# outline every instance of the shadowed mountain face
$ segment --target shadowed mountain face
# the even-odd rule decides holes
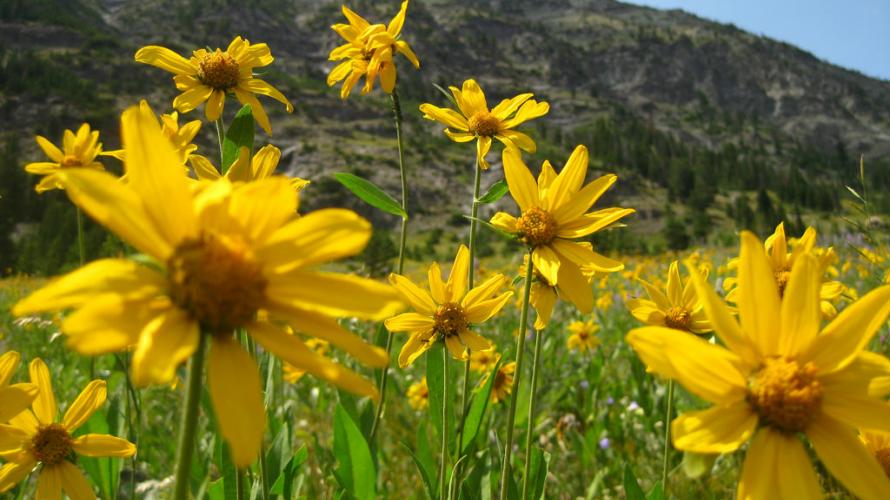
[[[440,126],[420,119],[416,106],[421,102],[445,103],[432,84],[459,85],[466,78],[476,78],[489,95],[489,103],[529,90],[552,104],[552,112],[530,128],[542,154],[561,162],[575,143],[589,144],[599,166],[638,176],[678,196],[665,167],[678,158],[728,181],[720,190],[777,189],[766,183],[775,171],[790,181],[801,175],[838,186],[854,172],[859,154],[885,170],[890,162],[890,82],[877,80],[826,63],[794,47],[677,11],[662,11],[603,0],[413,0],[403,34],[423,61],[420,72],[401,59],[399,76],[409,142],[409,162],[426,181],[418,189],[426,202],[417,209],[431,213],[457,189],[464,191],[472,153],[442,137]],[[132,1],[116,0],[9,0],[0,7],[0,42],[3,70],[0,80],[0,130],[54,135],[87,119],[103,128],[107,148],[116,142],[116,116],[124,107],[146,97],[159,112],[168,109],[175,93],[169,73],[133,62],[133,52],[142,45],[161,44],[186,55],[194,48],[224,46],[236,35],[269,43],[276,61],[263,77],[286,94],[298,109],[294,115],[285,115],[279,104],[265,100],[276,134],[269,140],[285,149],[285,169],[307,177],[349,168],[395,188],[394,154],[389,107],[378,89],[370,99],[356,94],[344,103],[323,82],[330,67],[326,53],[339,42],[329,25],[344,21],[337,2],[301,0],[230,1],[164,0]],[[350,2],[350,6],[374,22],[387,22],[399,7],[396,0]],[[212,148],[212,126],[204,126],[205,145]],[[789,200],[785,202],[813,206],[804,195]],[[230,98],[226,116],[231,117],[236,104]],[[680,193],[678,200],[688,204],[688,194]],[[681,177],[677,186],[695,182]],[[735,163],[751,171],[743,175]]]

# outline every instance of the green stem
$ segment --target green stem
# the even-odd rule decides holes
[[[533,358],[532,376],[531,383],[530,392],[533,396],[529,398],[529,403],[527,420],[524,473],[522,487],[522,499],[528,498],[528,483],[530,472],[531,458],[531,450],[533,443],[533,439],[535,404],[537,399],[536,394],[540,353],[542,341],[542,331],[536,331]]]
[[[75,207],[76,209],[76,215],[77,231],[78,239],[79,261],[81,267],[85,264],[85,246],[84,229],[83,216],[82,212],[79,207]]]
[[[245,488],[245,474],[244,470],[239,468],[236,473],[236,500],[244,500],[245,498],[244,492]]]
[[[481,163],[477,160],[475,164],[474,187],[472,203],[469,236],[469,251],[468,290],[473,288],[474,284],[475,270],[475,260],[477,219],[481,181]],[[462,468],[461,456],[464,427],[464,421],[466,417],[467,405],[467,398],[469,390],[470,366],[471,363],[469,357],[465,360],[463,390],[461,394],[460,417],[458,424],[457,442],[455,475],[458,479],[457,486],[452,493],[455,499],[460,485],[459,480]]]
[[[669,466],[669,462],[671,446],[670,441],[670,426],[673,402],[674,388],[674,382],[672,378],[668,383],[667,400],[667,405],[664,422],[665,426],[664,435],[664,443],[663,462],[661,480],[663,490],[667,497],[668,487],[667,481]]]
[[[186,383],[186,391],[185,400],[183,404],[175,470],[175,482],[173,500],[188,500],[190,495],[190,482],[192,458],[195,450],[195,433],[197,425],[199,405],[201,397],[202,380],[205,352],[205,336],[202,332],[199,337],[199,344],[188,364],[188,373]]]
[[[448,426],[448,389],[449,385],[448,376],[449,372],[448,365],[448,350],[443,342],[442,348],[443,364],[443,393],[441,440],[440,486],[440,499],[446,499],[448,487],[447,474],[448,451],[447,450]]]
[[[406,214],[408,209],[407,204],[408,185],[404,162],[404,148],[402,132],[402,113],[397,89],[394,88],[391,96],[398,148],[399,167],[401,184],[401,208]],[[385,405],[389,367],[388,363],[383,369],[378,388],[380,395],[380,401],[377,407],[369,436],[369,441],[374,439],[380,424]],[[396,274],[402,274],[404,269],[407,237],[408,220],[407,216],[402,218],[399,242],[399,252],[396,270]],[[393,332],[387,332],[385,351],[390,354],[393,341]],[[379,328],[383,328],[382,324]]]
[[[225,129],[221,115],[215,122],[216,129],[217,133],[218,143],[220,155],[220,172],[223,173],[225,172],[226,168],[224,164],[224,157],[223,148],[225,133]]]
[[[501,485],[499,499],[503,500],[507,498],[508,485],[511,473],[511,459],[515,414],[521,379],[525,338],[526,334],[531,287],[533,276],[533,268],[532,249],[529,249],[525,278],[525,285],[520,320],[519,337],[517,343],[516,365],[514,383],[511,393],[511,401],[507,421],[507,432],[501,474]]]

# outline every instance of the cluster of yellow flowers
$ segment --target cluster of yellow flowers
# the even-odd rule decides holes
[[[285,379],[294,383],[307,373],[359,395],[376,399],[385,396],[386,369],[379,386],[326,356],[335,347],[369,368],[389,367],[389,350],[369,344],[337,322],[343,317],[383,322],[388,331],[409,333],[397,360],[403,369],[439,343],[470,369],[494,378],[489,398],[493,404],[511,397],[501,483],[507,482],[529,307],[536,311],[532,393],[535,389],[541,333],[550,323],[558,298],[573,304],[584,318],[569,325],[566,347],[584,353],[597,349],[599,325],[588,315],[613,304],[612,294],[593,295],[625,264],[597,252],[586,239],[635,212],[629,207],[592,208],[618,178],[611,173],[587,182],[589,151],[579,144],[560,170],[544,160],[536,178],[521,156],[536,151],[535,140],[515,128],[549,113],[550,105],[525,92],[491,107],[476,80],[450,87],[456,109],[421,104],[422,117],[445,124],[445,134],[457,143],[475,142],[477,172],[469,246],[459,246],[446,279],[437,262],[429,265],[425,287],[398,272],[390,275],[389,284],[320,269],[324,265],[359,254],[370,240],[371,224],[350,210],[327,209],[299,215],[299,196],[308,181],[275,175],[281,152],[276,146],[242,147],[232,164],[215,166],[192,142],[202,125],[198,120],[179,126],[177,111],[157,117],[145,101],[121,114],[122,150],[103,153],[98,134],[87,125],[64,133],[62,150],[38,135],[37,142],[51,161],[28,164],[27,171],[44,176],[36,190],[63,189],[76,206],[142,254],[142,258],[98,259],[49,283],[15,305],[14,315],[68,311],[60,326],[69,347],[86,356],[132,350],[132,381],[138,385],[170,384],[183,362],[191,366],[183,429],[194,426],[193,387],[200,382],[206,349],[208,386],[218,426],[238,467],[249,467],[262,450],[266,416],[254,342],[284,362]],[[830,278],[834,252],[816,247],[814,229],[790,243],[781,224],[764,244],[749,232],[742,232],[740,257],[729,265],[739,276],[723,282],[729,293],[720,299],[708,283],[709,271],[698,259],[685,262],[690,273],[684,284],[677,260],[670,265],[664,288],[641,279],[644,265],[624,275],[639,282],[649,297],[627,301],[633,317],[650,326],[631,330],[626,339],[653,373],[675,380],[714,407],[681,415],[670,425],[675,448],[700,453],[728,453],[750,441],[738,488],[739,498],[818,497],[821,489],[799,435],[805,435],[826,467],[855,494],[867,498],[887,498],[890,484],[879,464],[855,436],[859,428],[870,449],[886,450],[881,432],[890,432],[890,360],[864,349],[890,312],[890,285],[876,289],[838,313],[835,304],[845,289]],[[47,367],[37,358],[30,365],[31,383],[9,385],[19,357],[11,352],[0,357],[0,459],[0,492],[6,491],[41,464],[37,496],[58,497],[61,487],[73,498],[92,498],[92,490],[68,458],[72,452],[88,456],[133,456],[135,445],[115,437],[70,434],[105,402],[105,383],[92,381],[59,422]],[[205,117],[220,126],[227,94],[248,105],[259,126],[271,135],[270,121],[256,95],[267,95],[293,109],[286,97],[253,72],[274,62],[269,47],[236,37],[225,50],[196,49],[188,59],[160,46],[142,47],[135,60],[172,72],[179,94],[171,105],[184,114],[205,103]],[[518,212],[496,212],[489,223],[524,248],[522,314],[514,361],[504,363],[493,342],[480,333],[481,326],[503,310],[513,295],[508,277],[496,272],[477,285],[473,246],[480,171],[488,170],[493,138],[503,144],[503,175]],[[372,91],[376,79],[397,105],[395,53],[400,53],[418,68],[418,58],[401,36],[409,2],[405,0],[389,24],[372,24],[345,6],[341,10],[349,23],[331,26],[346,42],[332,50],[328,86],[343,81],[340,97],[344,99],[364,76],[363,94]],[[428,406],[430,389],[425,377],[408,389],[409,403],[418,410]],[[114,177],[95,159],[103,154],[123,161],[124,177]]]

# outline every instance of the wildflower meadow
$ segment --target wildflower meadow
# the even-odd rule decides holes
[[[400,81],[426,69],[412,24],[413,2],[385,2],[392,18],[370,20],[346,5],[326,19],[339,43],[330,49],[326,84],[340,100],[367,100],[366,113],[389,118],[388,163],[362,165],[399,181],[383,187],[360,173],[325,168],[325,179],[285,175],[275,119],[304,105],[282,92],[276,45],[230,33],[228,45],[175,50],[162,42],[137,49],[129,64],[145,66],[153,86],[176,93],[172,101],[152,95],[119,105],[119,129],[98,130],[84,118],[69,123],[55,136],[37,135],[33,158],[17,167],[31,175],[38,196],[58,198],[78,226],[66,270],[48,277],[11,268],[0,284],[0,496],[12,499],[375,499],[723,499],[890,498],[890,325],[890,247],[871,185],[868,158],[852,160],[858,173],[833,187],[845,201],[834,231],[822,230],[817,217],[774,217],[764,232],[745,229],[682,250],[610,244],[639,222],[639,198],[623,195],[634,182],[605,168],[595,143],[543,149],[535,125],[547,122],[553,105],[571,105],[569,94],[543,98],[529,85],[495,93],[483,77],[441,81],[425,103],[400,96]],[[442,157],[458,158],[466,188],[441,199],[419,199],[422,165],[408,152],[421,133],[430,135]],[[429,203],[446,204],[461,223],[433,229],[415,224],[417,211]],[[305,210],[301,201],[320,195],[333,183],[351,192],[355,204]],[[378,248],[381,234],[394,246],[372,265],[361,257]],[[85,241],[88,224],[111,242],[101,250]],[[681,234],[683,223],[672,218],[665,231]],[[409,115],[427,127],[403,127]],[[119,135],[121,149],[103,149]]]

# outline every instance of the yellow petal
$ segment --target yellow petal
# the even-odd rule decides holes
[[[411,364],[421,355],[432,347],[435,337],[433,330],[429,330],[424,332],[419,332],[412,334],[403,346],[400,352],[398,361],[400,368],[405,368]]]
[[[33,460],[29,460],[23,463],[7,463],[0,466],[0,493],[4,493],[8,491],[14,486],[25,479],[29,475],[36,464]]]
[[[426,103],[421,105],[419,109],[424,114],[424,118],[431,120],[437,121],[444,124],[448,127],[464,132],[468,131],[468,126],[467,119],[462,116],[453,110],[439,107]]]
[[[173,379],[177,367],[191,356],[198,346],[199,336],[199,328],[197,323],[189,317],[188,313],[177,308],[172,308],[160,314],[150,322],[142,333],[133,355],[132,378],[135,384],[141,386],[152,384],[165,384]]]
[[[533,93],[524,93],[510,99],[504,99],[496,106],[491,110],[491,114],[502,121],[506,120],[513,114],[529,99],[533,97]]]
[[[37,480],[36,497],[42,500],[62,500],[62,485],[61,464],[57,465],[44,465],[41,469]]]
[[[266,82],[260,79],[252,78],[239,84],[239,86],[247,90],[256,94],[265,95],[274,99],[285,105],[287,113],[292,113],[294,109],[292,104],[289,101],[282,93]]]
[[[219,179],[221,175],[215,166],[206,157],[199,155],[190,155],[189,162],[194,170],[197,178],[203,180],[214,180]]]
[[[389,275],[389,281],[402,297],[405,300],[418,312],[428,316],[433,316],[437,310],[436,304],[427,292],[423,289],[419,287],[406,277],[394,273]],[[442,303],[447,302],[443,299]]]
[[[728,405],[744,399],[747,392],[747,380],[742,371],[740,360],[736,355],[722,347],[710,343],[693,335],[662,327],[645,327],[631,330],[625,338],[650,371],[678,381],[688,390],[708,401],[720,405]]]
[[[461,109],[465,116],[470,117],[478,111],[488,111],[488,108],[485,96],[483,92],[475,80],[469,79],[462,84],[461,96],[463,103]]]
[[[665,315],[663,311],[659,309],[655,303],[651,301],[640,299],[630,299],[626,301],[626,306],[634,317],[643,323],[650,326],[664,326],[664,321]]]
[[[35,139],[39,146],[51,161],[58,163],[62,161],[64,157],[64,153],[50,141],[44,137],[39,135],[35,137]]]
[[[343,209],[322,209],[310,213],[284,225],[271,236],[264,246],[257,250],[258,258],[262,261],[272,261],[284,266],[282,271],[292,267],[303,266],[329,262],[360,253],[366,246],[371,234],[371,227],[369,222],[352,211]]]
[[[821,279],[821,272],[815,258],[810,255],[803,255],[795,263],[783,297],[781,303],[780,316],[781,322],[779,351],[794,357],[806,349],[819,332],[821,316],[819,292]]]
[[[192,111],[210,98],[214,92],[214,88],[200,84],[185,91],[174,99],[173,103],[173,107],[180,112],[185,113]]]
[[[821,409],[824,414],[853,427],[864,428],[890,432],[890,406],[884,401],[868,394],[869,379],[862,379],[857,383],[838,384],[823,387],[823,397]]]
[[[532,253],[532,258],[535,269],[552,285],[557,285],[559,268],[561,263],[559,256],[550,246],[537,246]]]
[[[460,246],[453,262],[449,276],[445,285],[448,301],[455,302],[462,300],[467,292],[468,281],[470,269],[469,252],[468,248],[464,244]]]
[[[561,297],[575,305],[581,313],[587,314],[592,311],[594,303],[592,288],[587,278],[578,266],[572,262],[562,261],[558,273],[558,289]]]
[[[442,275],[438,263],[435,262],[430,265],[428,272],[428,281],[432,298],[437,304],[443,304],[447,302],[448,298],[445,284],[442,279]],[[436,309],[434,304],[433,306],[432,312]]]
[[[496,227],[510,233],[515,233],[518,231],[517,226],[517,219],[511,215],[504,212],[498,212],[491,218],[490,223]]]
[[[660,290],[651,284],[641,279],[636,280],[643,286],[647,294],[657,307],[663,310],[667,310],[672,306],[666,295]]]
[[[492,141],[491,137],[487,136],[479,136],[477,142],[477,159],[482,169],[487,169],[489,164],[485,159],[490,150],[491,145]]]
[[[256,152],[251,162],[252,177],[255,179],[263,179],[273,176],[281,157],[281,153],[280,149],[272,145],[267,145]]]
[[[853,429],[826,416],[821,416],[806,429],[806,434],[821,461],[836,478],[855,495],[864,499],[886,499],[890,493],[890,482],[879,464],[860,442]]]
[[[172,73],[188,75],[197,73],[196,68],[194,68],[188,60],[169,49],[159,46],[147,46],[139,49],[135,55],[135,61],[151,65],[165,70]]]
[[[284,361],[317,377],[332,383],[355,394],[377,398],[378,392],[374,384],[341,365],[337,364],[322,356],[313,352],[296,337],[270,324],[257,322],[247,327],[251,335],[266,349]]]
[[[336,320],[313,312],[294,309],[270,308],[273,315],[288,322],[295,331],[317,338],[325,340],[345,351],[367,366],[376,367],[383,367],[387,365],[389,359],[386,351],[379,347],[367,343],[359,337],[339,326]]]
[[[553,216],[561,226],[581,216],[617,181],[617,177],[613,174],[609,174],[599,178],[588,184],[575,193],[572,193],[570,197],[566,197],[564,204],[554,206]]]
[[[471,351],[486,351],[492,348],[493,344],[488,340],[469,329],[465,329],[457,334],[462,344],[466,345]]]
[[[34,384],[15,384],[5,387],[0,387],[0,422],[5,423],[20,413],[28,409],[39,395],[40,391],[39,387]]]
[[[394,37],[398,35],[401,31],[405,20],[408,4],[408,0],[404,0],[402,3],[399,11],[390,22],[387,27],[387,31],[390,35]]]
[[[523,104],[514,116],[503,123],[503,128],[511,129],[516,127],[527,121],[544,115],[549,112],[549,104],[546,102],[538,102],[534,100],[529,100]]]
[[[737,302],[742,330],[752,339],[760,352],[765,356],[784,354],[779,352],[779,337],[777,330],[780,324],[780,301],[776,284],[772,269],[759,239],[751,232],[743,231],[741,235],[741,248],[738,275],[738,297]]]
[[[136,344],[142,331],[151,319],[157,314],[158,310],[149,300],[142,301],[138,300],[128,301],[113,293],[105,293],[90,300],[83,306],[63,320],[61,328],[66,336],[66,345],[82,355],[93,356],[126,350]]]
[[[621,270],[625,267],[621,262],[611,259],[591,250],[591,246],[558,238],[551,242],[551,246],[559,256],[573,262],[582,269],[589,268],[601,272],[616,272]]]
[[[562,170],[553,181],[548,190],[545,199],[545,209],[552,214],[569,202],[579,191],[586,175],[588,166],[588,151],[585,146],[579,145],[574,150]]]
[[[419,60],[414,52],[408,44],[402,40],[397,40],[395,44],[396,50],[400,53],[404,55],[412,64],[415,68],[419,68],[420,64]]]
[[[883,286],[870,292],[846,308],[816,337],[802,356],[802,362],[812,361],[824,373],[841,369],[854,360],[884,323],[890,311],[890,286]]]
[[[36,358],[29,364],[29,371],[31,383],[37,386],[39,390],[39,394],[32,404],[32,409],[39,420],[43,425],[55,423],[57,416],[57,408],[56,401],[52,386],[50,374],[47,366],[40,358]]]
[[[61,476],[62,488],[71,500],[94,500],[96,497],[91,486],[86,478],[78,468],[70,462],[64,459],[57,467]]]
[[[467,354],[465,346],[461,342],[458,335],[451,335],[445,337],[445,344],[448,350],[451,354],[454,359],[459,360],[467,360]]]
[[[416,313],[403,313],[385,320],[385,325],[388,330],[392,332],[412,332],[418,330],[427,331],[435,326],[435,321],[433,318]]]
[[[90,417],[104,405],[106,401],[107,389],[105,381],[99,380],[94,380],[83,390],[67,410],[62,421],[62,424],[68,432],[73,432],[86,422]]]
[[[468,322],[476,324],[485,322],[499,312],[513,295],[512,291],[504,293],[497,297],[487,300],[475,302],[464,310]]]
[[[636,213],[636,209],[614,207],[586,214],[567,223],[559,225],[557,236],[561,238],[571,239],[575,239],[590,235],[607,227],[627,216]]]
[[[507,284],[508,280],[504,275],[498,273],[491,276],[484,282],[476,286],[466,294],[460,304],[465,309],[471,308],[476,303],[489,299],[500,290],[503,286]]]
[[[297,207],[297,194],[291,187],[289,179],[281,176],[276,176],[251,182],[238,186],[233,192],[229,201],[229,212],[234,220],[241,224],[240,233],[258,244],[263,243],[271,237],[278,237],[274,234],[286,221],[293,218]],[[263,199],[263,203],[256,202]]]
[[[536,152],[536,144],[527,134],[513,130],[502,130],[494,137],[499,140],[509,148],[518,148],[533,154]]]
[[[750,439],[757,427],[758,417],[744,400],[727,406],[715,406],[706,410],[689,412],[682,414],[672,422],[671,433],[674,447],[678,449],[698,453],[729,453],[737,449]]]
[[[253,93],[243,90],[239,87],[235,87],[234,91],[237,98],[242,104],[250,105],[254,117],[257,123],[268,135],[272,135],[271,125],[268,117],[262,105]]]
[[[537,331],[545,328],[549,322],[552,314],[553,309],[557,300],[557,295],[554,293],[552,288],[537,283],[533,283],[531,293],[530,302],[537,314],[534,327]]]
[[[214,338],[210,350],[208,369],[208,384],[213,406],[220,432],[229,445],[235,465],[240,468],[245,468],[254,462],[261,450],[266,423],[260,378],[256,364],[248,353],[236,342],[230,338]]]
[[[213,122],[220,118],[223,112],[226,92],[222,90],[214,90],[207,101],[205,108],[205,115],[208,121]]]
[[[455,132],[450,129],[446,128],[444,132],[451,140],[455,142],[462,143],[470,142],[476,139],[476,135],[472,133],[460,131]]]
[[[12,377],[20,362],[21,357],[19,353],[14,351],[8,351],[1,355],[0,356],[0,388],[8,385]]]
[[[667,294],[672,306],[678,306],[682,305],[682,282],[680,277],[678,263],[677,261],[672,261],[669,267],[667,282]]]
[[[737,496],[738,500],[758,500],[767,498],[796,499],[814,499],[822,497],[821,487],[805,450],[796,436],[784,434],[765,427],[758,432],[747,452],[738,488]]]
[[[25,430],[14,425],[0,424],[0,456],[15,455],[30,447],[33,436]]]
[[[96,434],[88,434],[75,438],[72,446],[73,450],[80,455],[92,457],[109,457],[128,458],[134,456],[137,450],[134,444],[124,439],[108,435]]]
[[[502,155],[505,176],[511,195],[519,207],[523,212],[533,207],[539,207],[541,204],[539,196],[537,183],[528,168],[522,160],[519,152],[516,149],[506,148]]]

